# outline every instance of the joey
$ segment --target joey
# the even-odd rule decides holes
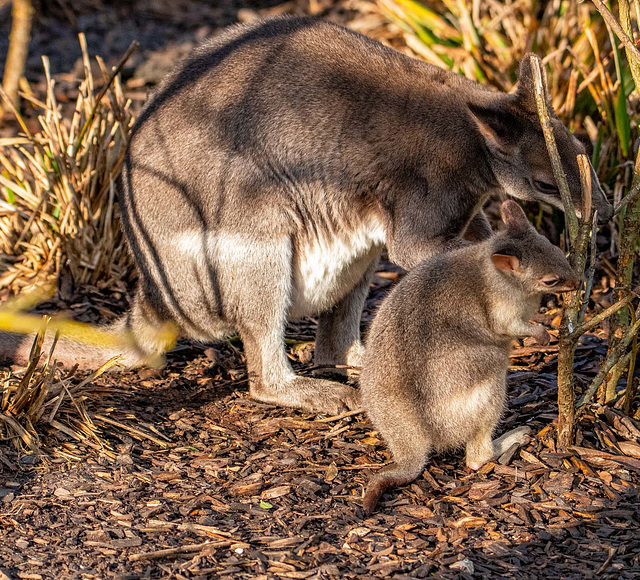
[[[463,245],[462,238],[480,242],[492,232],[480,208],[492,193],[561,205],[536,111],[529,59],[523,60],[516,94],[498,93],[458,75],[408,57],[365,36],[321,20],[302,18],[280,18],[231,28],[199,47],[158,86],[134,125],[119,184],[118,195],[124,230],[140,278],[131,312],[114,328],[131,332],[137,346],[124,348],[122,361],[127,367],[140,365],[164,352],[154,330],[172,322],[183,336],[208,343],[237,332],[244,343],[252,397],[267,402],[334,414],[357,405],[356,391],[345,384],[295,375],[284,352],[284,331],[287,318],[318,314],[316,365],[360,366],[362,355],[359,321],[375,264],[386,243],[391,259],[407,269],[440,252]],[[553,123],[562,161],[576,205],[580,206],[577,156],[584,147],[554,116]],[[94,367],[120,351],[78,345],[61,337],[55,354],[63,363]],[[0,352],[19,361],[27,358],[31,339],[8,334],[0,338]],[[611,216],[611,208],[593,174],[593,203],[603,220]]]
[[[513,339],[529,335],[545,345],[550,338],[544,327],[530,323],[544,293],[556,293],[576,289],[580,282],[561,250],[535,231],[516,202],[506,200],[500,210],[507,229],[482,242],[427,259],[411,271],[382,303],[369,332],[360,382],[362,405],[392,453],[393,462],[372,477],[364,497],[364,509],[371,513],[385,489],[410,482],[420,475],[431,452],[466,447],[466,466],[475,470],[525,436],[526,426],[508,437],[493,441],[491,437],[503,410],[510,348]]]

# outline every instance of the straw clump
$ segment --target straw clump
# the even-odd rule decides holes
[[[10,441],[20,454],[27,454],[37,459],[47,459],[40,436],[45,432],[62,434],[64,440],[74,440],[114,458],[113,448],[100,437],[100,430],[87,411],[86,404],[91,397],[91,381],[117,363],[117,356],[110,360],[84,380],[74,380],[74,371],[64,374],[56,365],[53,358],[55,342],[48,353],[41,352],[49,317],[45,317],[34,342],[27,367],[15,375],[10,369],[0,372],[0,441]],[[64,447],[57,450],[64,455]]]
[[[26,464],[75,461],[85,458],[89,454],[114,460],[119,455],[113,443],[114,438],[122,440],[123,435],[141,441],[149,441],[157,447],[166,448],[168,440],[151,427],[145,428],[130,411],[118,411],[124,404],[113,399],[120,393],[112,387],[105,388],[95,384],[95,380],[118,363],[118,357],[113,357],[95,371],[84,377],[76,376],[76,368],[66,372],[55,364],[55,339],[48,353],[42,349],[50,318],[45,316],[34,341],[26,368],[14,373],[10,370],[0,371],[0,444],[9,443],[21,458],[30,457]],[[5,455],[0,445],[0,461],[12,469],[18,469]]]
[[[119,223],[114,184],[123,160],[133,117],[130,111],[130,103],[125,99],[117,73],[135,47],[131,47],[116,69],[110,74],[102,61],[98,59],[102,74],[102,89],[98,91],[92,72],[85,39],[81,34],[80,39],[83,54],[84,78],[79,85],[74,110],[66,115],[56,98],[55,82],[51,77],[47,58],[43,57],[47,88],[45,102],[23,92],[22,97],[40,110],[37,131],[31,132],[17,110],[5,99],[22,127],[22,134],[14,138],[0,139],[0,290],[9,289],[14,292],[40,286],[67,268],[76,284],[124,290],[132,269]]]

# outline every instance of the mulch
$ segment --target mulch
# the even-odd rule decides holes
[[[636,578],[640,573],[640,541],[638,483],[640,475],[640,423],[624,416],[619,409],[594,406],[581,418],[576,446],[562,452],[554,446],[557,341],[546,347],[525,344],[514,350],[509,378],[509,402],[499,432],[528,424],[535,435],[527,446],[512,449],[476,473],[466,471],[461,452],[432,457],[423,475],[412,484],[387,493],[374,514],[366,519],[361,508],[362,492],[370,473],[390,460],[384,445],[363,414],[324,417],[258,403],[249,398],[241,343],[233,338],[212,347],[181,342],[162,371],[132,371],[96,378],[85,405],[102,438],[100,445],[81,443],[53,429],[42,439],[47,456],[44,461],[0,441],[0,580],[52,578],[398,578]],[[195,22],[201,36],[240,17],[249,19],[260,4],[256,1],[153,3],[100,3],[104,11],[69,14],[90,32],[88,40],[118,58],[136,27],[143,32],[141,56],[132,65],[126,87],[131,97],[142,99],[147,86],[195,42]],[[42,306],[45,311],[70,311],[76,319],[92,322],[111,320],[126,306],[125,295],[62,286],[58,297]],[[51,13],[44,13],[35,34],[32,55],[53,46],[56,60],[68,49],[72,63],[76,39]],[[315,320],[292,321],[287,332],[288,352],[297,373],[311,373]],[[605,335],[587,335],[577,350],[576,367],[579,390],[593,377],[606,350]],[[374,282],[362,322],[365,330],[380,300],[402,273],[385,262]],[[366,1],[309,2],[336,21],[349,21]],[[553,331],[559,313],[550,302],[539,317]],[[356,27],[370,33],[381,23],[370,10]],[[61,86],[74,75],[72,65],[61,75]],[[113,25],[124,11],[127,21],[120,29]],[[297,10],[304,2],[295,0],[284,8]],[[282,10],[282,2],[269,2],[269,10]],[[152,4],[161,12],[149,15],[144,8]],[[605,306],[607,295],[596,293],[596,299]],[[64,68],[65,62],[54,60],[54,67]],[[110,30],[101,42],[101,29]],[[32,76],[38,63],[29,64]],[[163,15],[162,6],[174,7]]]
[[[432,457],[423,475],[413,484],[387,493],[374,515],[365,519],[361,506],[362,491],[370,473],[390,459],[384,445],[363,414],[323,417],[255,402],[249,397],[241,344],[234,338],[213,347],[182,342],[161,371],[145,369],[96,378],[91,401],[85,403],[106,444],[102,452],[54,432],[44,441],[49,455],[45,463],[0,446],[0,571],[10,578],[367,578],[592,578],[635,578],[640,573],[639,524],[640,424],[613,408],[593,407],[581,420],[577,445],[561,453],[554,446],[553,422],[557,419],[555,366],[557,342],[545,347],[521,346],[514,351],[509,379],[509,401],[500,432],[528,424],[536,435],[526,447],[512,449],[474,474],[465,469],[461,452]],[[289,355],[298,373],[309,374],[312,362],[314,319],[292,322],[287,333]],[[601,337],[586,336],[576,358],[579,385],[593,375],[606,347]],[[363,323],[368,324],[377,304],[400,274],[386,262],[374,282]],[[69,297],[84,320],[101,319],[110,308],[106,297],[97,310],[94,295]],[[551,307],[539,316],[552,329],[557,312]],[[114,310],[121,308],[121,301],[112,300]]]

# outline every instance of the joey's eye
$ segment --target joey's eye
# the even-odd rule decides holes
[[[542,278],[541,281],[544,286],[551,288],[557,285],[558,284],[560,280],[557,276],[550,275]]]
[[[557,186],[553,184],[543,181],[538,180],[534,180],[533,182],[536,189],[544,194],[558,194],[559,190]]]

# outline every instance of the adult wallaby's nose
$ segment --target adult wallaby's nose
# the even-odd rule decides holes
[[[598,207],[598,223],[601,225],[608,223],[613,216],[614,212],[614,207],[610,204],[606,203],[603,207]]]
[[[571,277],[564,280],[555,286],[551,291],[556,293],[573,291],[579,288],[580,284],[580,280],[576,277],[575,278]]]

